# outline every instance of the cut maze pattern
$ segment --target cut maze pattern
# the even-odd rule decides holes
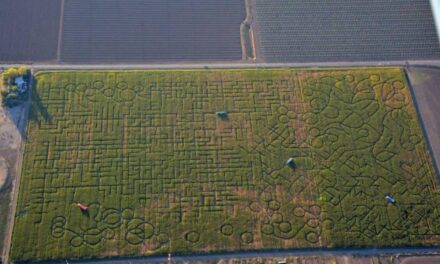
[[[409,92],[402,80],[378,74],[374,74],[357,79],[354,75],[312,77],[306,80],[305,99],[310,102],[309,120],[305,120],[313,130],[310,139],[315,167],[313,168],[319,176],[320,199],[324,201],[324,212],[320,217],[330,229],[328,241],[336,246],[351,246],[355,240],[357,245],[377,245],[388,246],[391,239],[395,245],[421,244],[427,240],[433,243],[438,243],[439,233],[438,219],[440,214],[436,185],[434,168],[429,157]],[[395,206],[390,206],[384,203],[384,195],[392,194],[400,202]]]
[[[408,90],[399,69],[369,69],[365,70],[311,71],[278,70],[113,72],[65,72],[40,74],[34,97],[23,168],[23,179],[14,233],[13,256],[16,260],[55,259],[70,257],[91,257],[241,249],[300,247],[349,246],[390,245],[437,244],[440,230],[439,197],[433,168]],[[89,204],[89,214],[82,213],[75,206],[76,201]],[[392,194],[398,202],[396,206],[387,205],[384,199],[385,194]],[[285,165],[288,158],[295,159],[296,169]],[[227,119],[218,118],[216,111],[228,111]],[[47,235],[46,241],[38,239]]]

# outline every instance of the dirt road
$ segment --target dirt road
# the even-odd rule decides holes
[[[427,248],[417,247],[413,248],[384,248],[378,249],[374,248],[366,249],[309,249],[295,250],[297,249],[275,251],[273,250],[229,253],[219,254],[192,255],[184,256],[172,256],[172,263],[194,263],[206,261],[210,263],[222,263],[221,260],[230,259],[244,259],[260,257],[263,258],[283,258],[293,256],[366,256],[388,255],[403,254],[415,254],[419,255],[426,254],[440,253],[440,247]],[[129,263],[133,264],[142,263],[167,263],[167,256],[160,256],[158,257],[148,257],[128,258],[81,261],[69,261],[69,263],[98,264],[106,263],[109,264],[122,264]],[[440,259],[438,255],[433,256],[429,256],[429,259],[436,260],[440,263]],[[64,260],[57,263],[66,263]],[[412,264],[416,262],[408,262]]]
[[[440,60],[415,60],[413,61],[383,61],[361,62],[332,62],[310,63],[253,63],[249,62],[245,63],[240,61],[234,62],[204,63],[189,62],[187,63],[173,63],[141,64],[73,64],[41,63],[27,64],[28,67],[36,71],[53,70],[137,70],[160,69],[204,69],[208,68],[213,69],[236,68],[286,68],[295,67],[299,68],[308,67],[327,67],[331,68],[336,67],[363,67],[386,66],[400,66],[409,65],[413,66],[424,65],[428,65],[440,67]],[[0,70],[6,68],[19,66],[22,64],[0,64]]]

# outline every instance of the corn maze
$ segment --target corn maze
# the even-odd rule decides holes
[[[440,196],[435,173],[411,97],[401,70],[392,68],[338,70],[237,70],[90,72],[44,72],[37,76],[37,86],[33,92],[32,102],[13,239],[12,256],[15,261],[102,257],[121,255],[140,255],[282,248],[374,246],[440,245]],[[79,202],[89,206],[88,212],[83,212],[75,205]],[[397,202],[393,205],[385,200],[385,195],[392,195]],[[227,111],[227,117],[218,117],[218,111]],[[292,157],[295,166],[287,166],[286,161]]]

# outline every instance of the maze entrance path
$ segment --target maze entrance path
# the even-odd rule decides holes
[[[44,72],[37,75],[37,86],[34,92],[11,255],[14,260],[38,260],[150,254],[249,249],[304,247],[430,245],[439,243],[440,223],[439,193],[433,167],[401,69],[388,68],[338,70],[295,70],[287,69],[96,72]],[[88,213],[82,213],[76,206],[77,201],[89,205]],[[387,193],[397,200],[397,205],[388,205],[384,197]],[[215,114],[219,111],[228,111],[228,118],[221,119]],[[285,165],[288,158],[294,158],[296,169]]]

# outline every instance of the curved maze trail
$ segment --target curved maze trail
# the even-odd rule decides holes
[[[330,245],[339,246],[388,246],[391,239],[395,245],[423,244],[426,240],[431,245],[438,244],[439,231],[438,222],[439,211],[438,204],[438,192],[434,169],[422,134],[409,91],[403,81],[392,76],[374,74],[360,78],[352,75],[328,76],[319,74],[307,80],[307,85],[303,91],[305,98],[311,102],[309,124],[316,130],[310,139],[319,180],[320,200],[324,201],[322,217],[328,230],[328,240]],[[385,203],[383,197],[390,193],[399,201],[396,206],[390,206]]]

